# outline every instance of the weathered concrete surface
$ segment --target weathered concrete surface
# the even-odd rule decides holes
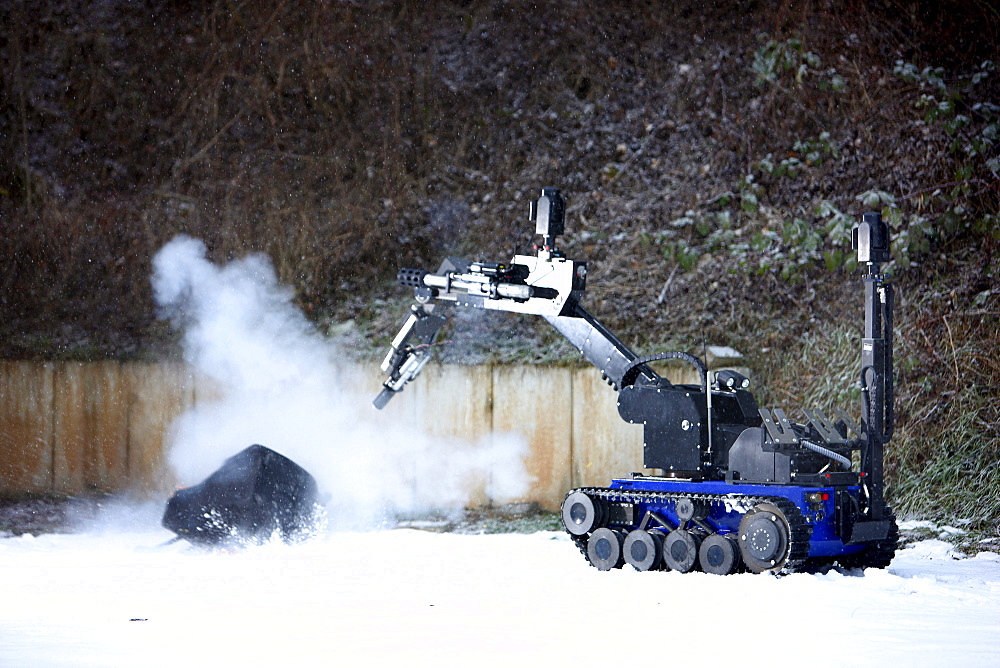
[[[414,394],[415,412],[415,428],[419,434],[450,439],[456,451],[455,456],[471,459],[477,458],[475,450],[489,445],[488,437],[492,430],[492,402],[493,390],[491,368],[486,366],[465,366],[429,364],[423,371],[418,381],[410,385],[406,391],[417,390]],[[468,480],[469,504],[476,506],[487,505],[490,501],[487,491],[488,479],[481,478]]]
[[[171,423],[194,403],[195,378],[190,368],[180,363],[159,363],[155,364],[130,364],[125,367],[129,392],[129,482],[128,491],[143,497],[164,496],[175,487],[175,479],[166,464],[166,448]]]
[[[69,494],[76,494],[96,490],[109,492],[128,488],[129,482],[129,406],[126,376],[118,362],[105,361],[93,363],[66,363],[58,366],[55,373],[53,421],[54,427],[54,491]]]
[[[0,493],[10,494],[51,491],[53,479],[53,403],[55,363],[0,362],[0,467]]]
[[[573,446],[572,469],[572,486],[605,486],[612,477],[627,476],[630,472],[642,470],[642,426],[626,424],[619,416],[617,410],[617,393],[601,379],[600,374],[588,369],[573,370],[572,421]]]
[[[605,486],[610,479],[642,470],[642,426],[626,424],[617,414],[617,395],[593,369],[428,365],[420,377],[379,412],[369,405],[381,388],[383,374],[376,364],[344,364],[337,369],[337,383],[344,388],[344,401],[366,421],[395,438],[427,439],[461,458],[475,459],[498,438],[512,433],[528,443],[524,463],[534,482],[523,500],[537,502],[546,509],[557,510],[568,488],[584,485]],[[171,423],[193,404],[219,399],[220,391],[209,379],[198,377],[182,363],[58,363],[0,362],[0,493],[57,491],[74,495],[92,490],[127,492],[143,497],[161,497],[172,491],[175,481],[165,461]],[[675,383],[701,384],[690,364],[657,364],[657,370]],[[494,503],[489,494],[489,473],[468,483],[473,506]],[[417,461],[412,476],[426,475]],[[386,466],[401,466],[393,459]]]
[[[538,373],[535,367],[495,367],[493,371],[493,434],[512,432],[525,439],[530,447],[524,463],[533,480],[530,493],[524,500],[534,501],[546,508],[557,509],[571,485],[571,465],[573,450],[572,387],[572,372],[568,369],[547,369],[545,373]]]

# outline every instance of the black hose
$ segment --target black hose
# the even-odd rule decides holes
[[[831,450],[808,441],[803,440],[799,442],[808,449],[818,454],[820,454],[840,463],[846,470],[850,470],[852,465],[850,459]]]

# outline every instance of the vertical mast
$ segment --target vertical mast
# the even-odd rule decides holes
[[[867,444],[861,449],[861,471],[864,477],[863,483],[869,495],[870,518],[874,520],[882,520],[885,514],[883,457],[885,444],[891,438],[893,426],[892,316],[893,298],[892,287],[881,272],[881,264],[890,261],[889,229],[878,213],[867,213],[862,216],[862,223],[854,230],[854,246],[858,252],[858,260],[864,270],[865,313],[864,334],[862,344],[862,418]]]

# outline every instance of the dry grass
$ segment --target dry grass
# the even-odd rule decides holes
[[[901,355],[899,410],[898,446],[890,460],[889,473],[898,481],[896,491],[901,509],[946,522],[958,518],[970,521],[972,528],[993,536],[1000,534],[1000,391],[1000,344],[997,333],[1000,322],[1000,312],[995,303],[983,309],[965,294],[976,283],[964,271],[949,280],[940,280],[912,297],[910,317],[900,325],[900,337],[904,343]],[[952,258],[956,264],[963,265],[969,258]]]
[[[6,355],[132,354],[163,335],[152,314],[147,280],[151,255],[175,233],[203,237],[216,260],[264,251],[313,317],[345,318],[402,264],[434,264],[447,252],[505,256],[523,242],[525,201],[542,184],[560,184],[571,198],[568,250],[590,258],[595,268],[593,302],[612,321],[624,301],[641,304],[622,321],[653,346],[659,337],[644,332],[699,328],[705,323],[665,321],[647,307],[672,270],[676,254],[640,242],[692,209],[703,216],[721,212],[720,199],[766,155],[785,156],[796,142],[830,132],[841,156],[790,180],[759,176],[762,215],[743,215],[735,202],[733,225],[748,235],[831,199],[845,212],[860,208],[853,197],[873,187],[903,195],[952,180],[955,165],[942,132],[914,136],[910,108],[919,91],[893,80],[888,72],[897,56],[923,64],[962,67],[978,59],[979,36],[996,30],[996,19],[982,3],[915,17],[905,28],[888,20],[909,6],[821,3],[807,10],[784,3],[762,4],[751,11],[722,3],[663,12],[655,4],[622,8],[581,0],[535,12],[530,3],[239,3],[221,0],[191,7],[116,1],[30,3],[23,0],[4,4],[0,56],[6,74],[0,94],[0,244],[12,267],[0,289]],[[762,86],[751,68],[759,34],[780,42],[793,37],[823,62],[803,75],[783,71]],[[741,291],[710,266],[706,284],[720,283],[717,308],[733,310]],[[685,302],[704,287],[681,271],[670,300]],[[824,88],[834,69],[847,81],[842,92]],[[971,214],[997,201],[981,195],[966,204]],[[691,229],[680,239],[697,249],[704,241]],[[781,300],[781,281],[765,288]],[[934,205],[924,196],[913,210]],[[10,343],[31,329],[30,341]]]

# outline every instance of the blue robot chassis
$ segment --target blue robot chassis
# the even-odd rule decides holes
[[[445,318],[435,310],[452,306],[500,310],[542,316],[573,344],[617,394],[617,408],[622,419],[643,428],[644,472],[612,480],[608,487],[582,487],[568,491],[561,508],[564,527],[590,563],[602,571],[629,565],[638,570],[699,570],[722,575],[743,571],[784,573],[836,563],[848,568],[885,567],[891,562],[899,539],[895,518],[884,500],[883,452],[893,432],[892,331],[893,290],[879,267],[890,260],[888,228],[877,213],[864,214],[853,234],[865,290],[865,313],[859,381],[862,391],[860,421],[838,409],[836,422],[817,409],[803,409],[806,422],[792,422],[782,409],[759,408],[745,377],[733,370],[709,371],[700,359],[685,352],[666,352],[640,358],[581,305],[587,274],[586,263],[565,257],[555,246],[556,237],[563,233],[565,202],[556,188],[545,188],[529,214],[542,240],[534,255],[515,255],[510,263],[471,262],[449,257],[436,272],[401,268],[398,282],[413,288],[416,301],[381,367],[389,375],[373,405],[380,409],[423,370]],[[657,374],[652,364],[668,358],[692,364],[702,382],[678,386]]]

